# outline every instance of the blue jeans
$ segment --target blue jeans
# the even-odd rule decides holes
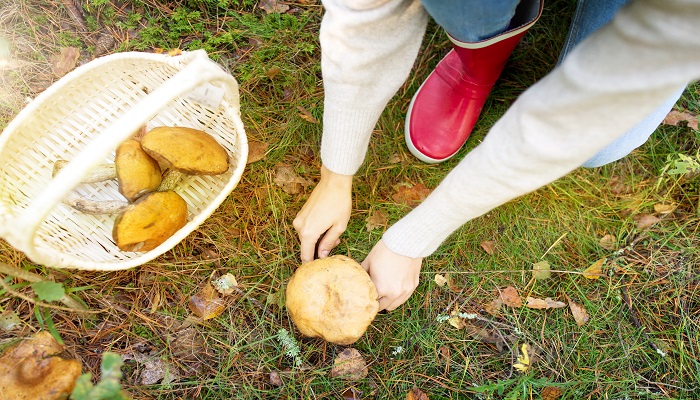
[[[454,38],[464,42],[475,42],[489,39],[507,30],[521,0],[421,0],[424,7],[436,22]],[[685,88],[680,88],[653,112],[617,140],[603,149],[585,163],[583,167],[597,167],[618,160],[646,142],[678,100]],[[579,0],[571,22],[569,33],[559,58],[559,64],[576,45],[602,26],[610,22],[619,9],[630,0]]]

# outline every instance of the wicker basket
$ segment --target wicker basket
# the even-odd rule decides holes
[[[247,160],[247,140],[240,117],[238,86],[235,80],[200,50],[173,56],[136,52],[120,53],[96,59],[74,70],[46,90],[21,111],[0,135],[0,236],[35,262],[49,267],[91,270],[120,270],[137,266],[151,260],[172,248],[208,218],[238,184]],[[80,182],[89,170],[100,163],[113,162],[116,147],[145,124],[149,129],[158,126],[185,126],[208,131],[229,153],[232,165],[225,174],[214,176],[187,176],[175,189],[188,203],[189,218],[186,225],[157,248],[146,252],[124,252],[117,248],[111,237],[115,215],[89,215],[81,213],[62,203],[64,196],[73,189],[96,200],[122,199],[115,181],[85,184]],[[58,159],[70,160],[69,164],[52,179],[53,163]]]

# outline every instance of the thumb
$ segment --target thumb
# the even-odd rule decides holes
[[[323,258],[327,257],[330,253],[330,251],[334,248],[340,243],[340,239],[336,237],[337,238],[329,238],[327,233],[319,242],[317,252],[318,258]]]

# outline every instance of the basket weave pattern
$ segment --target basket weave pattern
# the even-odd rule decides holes
[[[215,109],[188,99],[189,88],[179,87],[169,91],[164,107],[159,107],[154,115],[144,113],[125,122],[123,117],[129,112],[137,111],[153,99],[150,95],[188,67],[192,60],[203,61],[203,52],[193,52],[177,57],[140,53],[122,53],[98,59],[75,70],[48,89],[17,116],[0,136],[0,232],[4,238],[34,261],[51,267],[96,270],[113,270],[134,267],[152,259],[170,249],[203,222],[235,187],[240,179],[247,157],[247,142],[240,116],[237,86],[234,79],[222,71],[208,59],[197,68],[214,69],[213,75],[220,78],[217,86],[225,89],[223,99]],[[187,225],[159,247],[149,252],[125,252],[117,248],[111,237],[115,215],[90,215],[79,212],[60,202],[62,197],[46,191],[47,186],[52,180],[53,163],[58,159],[73,160],[80,156],[96,138],[116,124],[122,124],[125,128],[146,125],[148,129],[158,126],[183,126],[201,129],[212,135],[229,153],[232,165],[225,174],[214,176],[187,176],[174,189],[188,204],[189,217]],[[82,195],[97,200],[123,200],[115,181],[77,184],[74,189]],[[31,206],[39,199],[53,204],[48,213],[35,228],[25,230],[23,222],[31,217]],[[196,86],[208,82],[201,70],[193,70],[186,79],[187,85]],[[97,162],[112,163],[116,146],[112,146]],[[133,131],[122,133],[126,139]],[[89,171],[82,169],[83,176]]]

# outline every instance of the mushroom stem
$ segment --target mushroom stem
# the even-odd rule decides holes
[[[95,200],[84,197],[74,191],[70,191],[63,200],[63,203],[68,205],[81,212],[92,215],[109,214],[118,214],[124,211],[130,205],[126,201],[112,200]]]
[[[164,191],[173,190],[177,184],[182,178],[185,174],[172,168],[167,170],[164,174],[160,185],[157,190],[160,192]]]
[[[117,178],[116,168],[114,164],[101,164],[92,170],[82,179],[81,183],[91,183],[100,182]],[[54,177],[70,162],[66,160],[59,159],[54,162],[54,166],[52,174],[52,177]]]

